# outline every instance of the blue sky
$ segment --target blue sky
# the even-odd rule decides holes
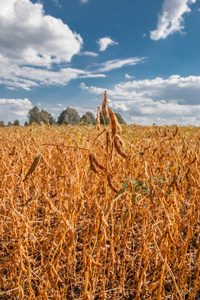
[[[57,119],[60,112],[69,106],[75,108],[80,115],[90,110],[95,113],[95,109],[85,109],[85,107],[96,107],[102,103],[103,97],[95,98],[106,90],[108,98],[114,111],[120,113],[128,124],[133,123],[148,125],[154,122],[160,125],[165,124],[200,125],[200,5],[199,0],[47,0],[34,1],[28,0],[0,0],[0,119],[6,123],[18,119],[22,125],[27,119],[28,111],[35,105],[50,112]]]

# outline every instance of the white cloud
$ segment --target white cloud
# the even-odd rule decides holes
[[[130,76],[129,74],[125,74],[125,78],[128,79],[132,79],[136,77],[134,76]]]
[[[70,62],[73,55],[79,53],[83,43],[82,38],[76,33],[71,31],[69,27],[60,20],[49,15],[45,15],[42,4],[37,3],[33,4],[30,0],[9,0],[0,2],[0,52],[3,57],[12,63],[16,63],[19,65],[30,65],[51,67],[52,63]]]
[[[104,72],[111,71],[111,70],[120,68],[126,66],[132,66],[137,64],[143,62],[145,58],[143,57],[135,57],[133,58],[121,59],[117,59],[105,62],[105,63],[100,64],[100,68],[98,68],[98,72]]]
[[[105,37],[98,40],[100,41],[96,42],[98,43],[100,47],[100,51],[104,51],[106,50],[108,46],[114,45],[118,45],[118,43],[114,41],[109,37]]]
[[[87,89],[89,90],[89,87],[86,86],[84,82],[81,82],[81,84],[79,86],[82,90]]]
[[[0,100],[0,120],[4,120],[4,122],[8,122],[9,121],[13,122],[16,118],[17,119],[21,122],[23,122],[27,120],[27,115],[32,106],[31,102],[26,98],[24,99],[7,99],[3,98],[1,99]]]
[[[0,84],[6,85],[7,87],[12,89],[15,88],[21,88],[26,90],[30,90],[31,88],[36,87],[43,85],[47,86],[54,85],[58,86],[59,85],[66,85],[70,80],[80,78],[92,78],[105,77],[105,74],[96,74],[86,71],[78,69],[68,68],[61,68],[57,71],[53,71],[49,69],[39,68],[24,66],[20,66],[16,64],[11,64],[11,62],[7,59],[4,60],[4,58],[0,53],[0,62],[1,66],[0,79]]]
[[[85,51],[85,52],[80,53],[80,55],[89,56],[91,56],[96,57],[100,55],[94,52],[89,51]]]
[[[0,84],[6,85],[8,89],[21,88],[28,90],[41,85],[60,85],[67,84],[71,79],[75,79],[82,75],[86,76],[91,74],[82,70],[67,68],[60,68],[58,64],[70,62],[73,56],[79,53],[83,44],[82,38],[76,32],[72,32],[70,28],[60,20],[49,15],[45,15],[42,4],[38,3],[33,3],[29,0],[8,0],[6,1],[0,1],[0,62],[1,66],[0,79]],[[56,63],[58,67],[58,71],[54,71],[53,67]],[[58,0],[53,1],[59,4]]]
[[[34,87],[56,85],[66,85],[71,80],[79,78],[90,78],[107,77],[103,74],[100,74],[96,71],[91,72],[68,67],[61,67],[60,63],[69,63],[74,55],[77,54],[97,57],[98,54],[90,51],[80,52],[83,42],[81,37],[76,33],[71,31],[69,27],[60,20],[45,14],[41,3],[33,3],[29,0],[8,0],[4,3],[0,0],[0,63],[1,67],[0,78],[0,84],[5,85],[9,89],[21,88],[27,90],[29,90]],[[55,3],[59,4],[59,0],[51,0]],[[55,69],[56,64],[57,70]]]
[[[78,77],[81,78],[104,78],[107,76],[104,74],[100,74],[88,73],[90,72],[87,73],[86,71],[85,75],[82,75]]]
[[[104,78],[107,76],[102,72],[107,72],[117,68],[121,68],[125,66],[132,66],[137,64],[143,62],[145,58],[139,58],[137,57],[133,58],[129,58],[121,60],[119,59],[108,61],[104,63],[96,65],[97,69],[92,71],[86,71],[78,69],[72,68],[60,68],[57,72],[50,69],[43,68],[39,68],[24,66],[20,66],[16,64],[10,64],[10,62],[7,58],[7,61],[0,53],[0,62],[1,66],[0,79],[0,84],[5,84],[9,89],[17,88],[21,88],[27,90],[29,90],[34,87],[43,86],[48,86],[55,85],[57,86],[62,85],[66,85],[71,80],[81,78]]]
[[[162,10],[161,14],[159,14],[158,18],[157,29],[153,31],[150,32],[150,36],[152,40],[156,40],[163,39],[167,38],[169,35],[177,32],[181,32],[184,28],[183,21],[184,21],[183,16],[186,12],[187,13],[191,12],[189,5],[196,2],[196,0],[164,0],[164,2],[162,6]]]
[[[114,110],[122,114],[127,123],[137,123],[147,125],[152,123],[163,124],[191,124],[200,126],[200,106],[199,102],[200,86],[200,76],[195,76],[181,77],[177,75],[173,75],[166,79],[158,77],[151,80],[148,79],[144,80],[135,80],[127,82],[123,82],[115,85],[113,89],[107,89],[107,94],[112,101],[112,105]],[[101,94],[106,88],[99,88],[92,86],[89,87],[84,84],[82,84],[81,88],[97,95]]]
[[[79,2],[84,3],[86,3],[90,1],[88,0],[82,0]]]

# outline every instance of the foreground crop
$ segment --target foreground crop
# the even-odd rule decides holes
[[[109,187],[108,178],[103,169],[96,173],[91,168],[87,150],[98,133],[94,127],[73,127],[69,126],[51,127],[30,126],[26,128],[10,128],[0,129],[0,167],[0,299],[183,299],[199,299],[200,249],[200,152],[199,145],[200,129],[185,127],[142,127],[123,126],[123,136],[127,158],[121,157],[114,148],[110,168],[112,183],[116,190]],[[93,146],[92,153],[102,166],[106,166],[106,141],[103,133]],[[29,173],[31,165],[38,156],[35,168]]]

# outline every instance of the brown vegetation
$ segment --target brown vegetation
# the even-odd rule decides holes
[[[116,125],[112,114],[112,139],[108,128],[100,127],[100,132],[94,127],[62,125],[57,127],[39,126],[0,128],[0,251],[0,299],[158,299],[200,299],[200,280],[200,151],[199,147],[200,129],[193,127],[147,127],[122,125],[123,137],[116,137]]]

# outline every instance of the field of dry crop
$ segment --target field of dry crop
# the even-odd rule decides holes
[[[123,147],[119,137],[115,140],[108,136],[107,130],[102,126],[98,132],[94,126],[66,126],[50,127],[44,125],[38,126],[0,128],[0,299],[85,299],[130,299],[200,299],[200,128],[190,127],[161,127],[123,126]]]

